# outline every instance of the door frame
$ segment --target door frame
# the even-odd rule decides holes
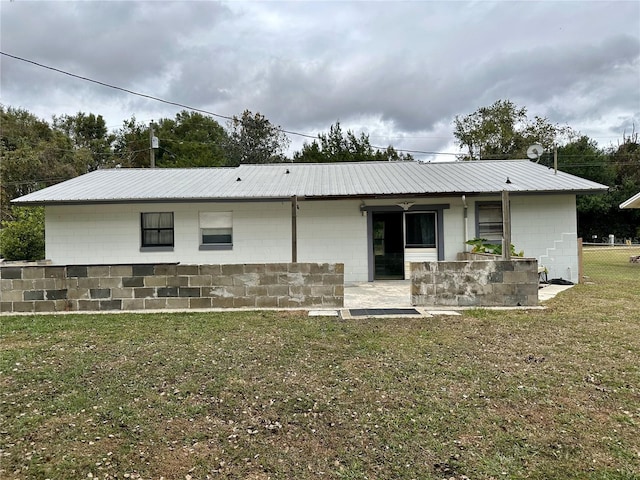
[[[393,271],[397,266],[398,272],[392,273],[388,271],[383,274],[379,270],[378,261],[384,262],[384,259],[376,255],[376,238],[372,238],[372,243],[374,252],[373,261],[374,280],[381,280],[404,279],[405,249],[405,219],[402,211],[373,211],[371,213],[373,230],[372,235],[376,234],[375,230],[376,222],[379,221],[381,216],[384,216],[384,252],[382,256],[389,262],[391,257],[396,257],[393,261]],[[388,251],[389,246],[395,247],[396,251],[392,252]],[[388,263],[387,267],[392,267]]]
[[[373,212],[416,212],[425,211],[436,212],[436,248],[438,261],[443,261],[445,257],[444,232],[444,210],[450,208],[450,204],[445,204],[415,204],[406,209],[398,205],[388,205],[372,206],[362,205],[360,208],[362,212],[366,212],[367,216],[368,281],[373,283],[375,276],[375,261],[373,239]],[[405,234],[403,230],[403,240]],[[404,223],[404,214],[403,216],[403,225]]]

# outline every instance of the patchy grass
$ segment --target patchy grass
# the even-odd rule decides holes
[[[547,311],[507,311],[471,310],[461,317],[354,321],[309,317],[302,313],[255,312],[32,316],[1,316],[0,399],[0,478],[102,478],[389,479],[527,479],[633,479],[640,471],[640,276],[628,279],[614,274],[571,289],[549,302]]]

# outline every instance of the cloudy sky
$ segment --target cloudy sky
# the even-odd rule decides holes
[[[339,120],[344,128],[369,134],[372,144],[428,152],[458,153],[453,136],[453,119],[507,98],[528,109],[529,116],[546,116],[552,123],[566,124],[597,141],[602,146],[614,145],[634,128],[640,131],[640,1],[460,2],[456,1],[370,2],[357,1],[237,2],[186,1],[176,2],[40,2],[3,0],[0,4],[1,52],[119,87],[227,116],[239,114],[246,109],[261,113],[286,130],[315,135]],[[103,115],[112,130],[134,115],[141,122],[174,117],[180,108],[84,81],[2,55],[0,59],[1,104],[25,109],[49,121],[53,115],[83,112]],[[425,160],[453,159],[452,155],[414,155]],[[292,149],[298,149],[305,138],[292,135]]]

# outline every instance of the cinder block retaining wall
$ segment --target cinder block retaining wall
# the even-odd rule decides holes
[[[416,306],[435,305],[446,306],[538,306],[538,276],[536,259],[515,259],[517,260],[452,261],[417,263],[411,263],[411,302]]]
[[[158,264],[41,266],[0,266],[0,312],[96,311],[117,310],[229,308],[236,307],[277,308],[343,307],[344,301],[344,264],[286,263],[268,264],[206,265]]]

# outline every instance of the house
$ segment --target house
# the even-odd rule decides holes
[[[344,263],[345,282],[408,278],[410,262],[456,260],[458,253],[468,250],[467,240],[480,237],[499,242],[502,235],[501,191],[509,191],[512,244],[547,268],[550,277],[578,281],[578,263],[576,225],[576,195],[606,191],[605,186],[525,160],[438,163],[396,162],[242,165],[235,168],[163,169],[101,169],[13,200],[14,205],[44,205],[46,214],[46,257],[58,265],[178,262],[185,264],[235,263],[324,262]]]
[[[640,191],[639,193],[635,195],[619,205],[620,210],[621,209],[640,209]]]

